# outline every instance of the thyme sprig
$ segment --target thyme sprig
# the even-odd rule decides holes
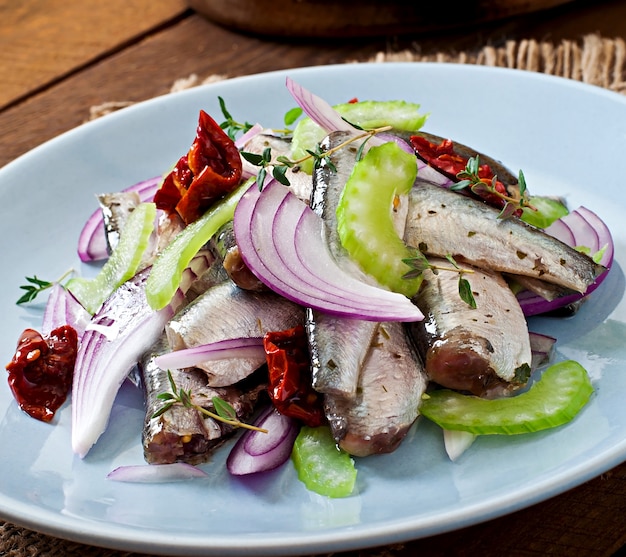
[[[423,253],[418,251],[412,258],[403,259],[403,262],[409,266],[411,270],[404,274],[402,278],[409,279],[414,279],[423,275],[424,271],[429,270],[436,275],[441,271],[454,272],[458,273],[459,278],[458,285],[458,290],[460,298],[474,310],[477,306],[469,281],[463,275],[468,273],[472,273],[473,271],[461,268],[450,254],[446,254],[446,258],[453,267],[446,267],[434,264],[429,261]]]
[[[16,304],[19,305],[25,304],[34,301],[39,294],[51,288],[56,284],[64,281],[66,277],[73,273],[72,268],[63,274],[60,278],[55,281],[49,281],[41,279],[34,275],[31,277],[24,277],[28,284],[21,285],[19,288],[26,292],[17,300]]]
[[[242,123],[235,120],[227,109],[224,99],[220,96],[218,96],[218,100],[220,108],[225,119],[220,125],[220,126],[234,142],[237,136],[241,132],[245,133],[251,129],[253,125],[247,121]]]
[[[290,183],[286,173],[289,168],[295,169],[305,161],[313,159],[315,165],[326,164],[334,173],[337,169],[330,158],[333,154],[356,142],[363,140],[357,151],[356,157],[359,161],[363,154],[366,142],[376,135],[391,130],[391,125],[371,129],[350,137],[339,144],[327,150],[323,150],[319,144],[313,149],[306,150],[307,155],[293,161],[285,156],[280,156],[273,159],[270,146],[265,149],[262,154],[241,151],[242,157],[252,164],[260,168],[255,180],[261,189],[269,170],[275,179],[288,187]]]
[[[497,190],[497,184],[498,180],[495,174],[491,179],[479,177],[480,162],[479,155],[468,159],[465,169],[456,175],[460,181],[450,187],[451,190],[456,191],[462,190],[469,187],[471,191],[480,197],[487,195],[491,195],[499,198],[505,203],[498,217],[504,219],[511,217],[520,209],[526,207],[535,210],[528,199],[526,181],[523,173],[520,169],[518,177],[518,188],[510,195]]]
[[[164,392],[157,395],[157,399],[165,401],[164,405],[152,414],[152,418],[156,418],[162,415],[177,404],[194,409],[202,414],[215,420],[236,427],[267,433],[266,429],[260,428],[240,421],[237,417],[236,412],[231,404],[219,397],[213,397],[210,399],[216,412],[213,412],[194,402],[194,396],[191,389],[186,390],[177,386],[170,371],[168,369],[167,374],[171,392]]]

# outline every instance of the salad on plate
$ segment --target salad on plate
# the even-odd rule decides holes
[[[298,106],[285,114],[285,130],[237,122],[221,98],[222,122],[201,110],[192,146],[164,175],[98,197],[99,205],[82,229],[77,248],[82,262],[102,264],[95,278],[73,275],[52,283],[30,276],[20,303],[30,303],[41,290],[49,293],[40,330],[25,329],[7,369],[9,386],[20,408],[34,418],[50,423],[71,392],[71,451],[84,459],[106,429],[120,385],[129,380],[144,392],[146,412],[142,440],[145,462],[110,470],[109,479],[123,481],[169,481],[204,476],[202,466],[216,450],[229,450],[226,466],[233,476],[255,475],[292,464],[306,487],[325,496],[342,497],[352,494],[361,458],[396,450],[418,419],[432,420],[442,428],[448,454],[454,461],[478,435],[515,435],[561,426],[576,418],[594,392],[586,370],[574,360],[554,360],[555,338],[528,330],[528,316],[572,314],[609,274],[613,260],[613,238],[601,218],[584,206],[571,210],[559,199],[534,195],[524,178],[482,152],[421,130],[427,119],[418,105],[402,101],[356,100],[333,107],[288,77],[286,86]]]

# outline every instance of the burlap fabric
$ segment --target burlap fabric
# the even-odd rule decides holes
[[[603,87],[622,94],[626,94],[626,41],[620,38],[611,39],[589,34],[578,41],[564,40],[558,44],[532,40],[508,41],[499,46],[487,46],[470,52],[446,52],[424,53],[417,48],[395,52],[380,52],[368,62],[403,61],[431,61],[445,63],[461,63],[503,67],[546,73]],[[0,557],[145,557],[145,554],[122,552],[75,543],[46,535],[0,520]],[[175,92],[187,88],[228,78],[228,76],[212,75],[201,79],[197,74],[175,80],[170,91]],[[93,119],[131,104],[124,101],[112,101],[92,108],[88,118]],[[381,551],[366,552],[369,557],[384,555],[390,557],[397,555],[396,548],[391,547]],[[401,551],[402,546],[397,546],[397,551]]]

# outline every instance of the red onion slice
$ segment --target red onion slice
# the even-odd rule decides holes
[[[247,131],[234,142],[236,147],[241,150],[246,144],[250,140],[257,135],[263,132],[264,128],[258,123],[256,123]]]
[[[322,235],[323,220],[279,182],[271,181],[261,192],[255,184],[244,194],[235,211],[234,218],[234,230],[242,259],[256,276],[271,289],[290,300],[307,307],[350,318],[378,321],[415,321],[424,318],[419,309],[405,296],[363,282],[349,274],[340,267],[329,252]]]
[[[102,212],[98,209],[89,217],[79,235],[77,251],[79,258],[84,262],[96,261],[108,258],[107,244],[104,230]],[[161,176],[137,183],[123,190],[124,191],[133,191],[138,192],[141,202],[151,201],[162,180]]]
[[[196,478],[204,478],[209,477],[207,473],[199,468],[186,463],[179,462],[170,464],[152,464],[121,466],[110,472],[105,479],[122,482],[145,483],[162,483],[179,481],[183,481]]]
[[[227,468],[230,473],[237,476],[250,474],[273,470],[288,460],[291,454],[294,442],[299,430],[298,422],[292,418],[281,414],[271,405],[255,420],[254,425],[267,430],[267,433],[251,430],[245,430],[233,447],[227,459]]]
[[[264,355],[263,337],[252,337],[250,338],[243,338],[229,339],[170,352],[159,356],[155,358],[155,364],[162,369],[181,369],[195,366],[203,362],[218,360],[222,359],[255,357],[260,355]]]
[[[614,256],[614,244],[610,231],[607,226],[594,212],[584,207],[580,207],[551,224],[545,231],[573,248],[583,246],[590,249],[592,255],[600,250],[604,250],[599,263],[607,268],[587,290],[584,295],[576,293],[553,300],[547,301],[539,296],[528,291],[521,292],[517,297],[525,316],[531,316],[549,312],[571,304],[590,294],[603,282],[611,268]]]
[[[531,349],[531,371],[535,370],[540,366],[549,363],[550,360],[553,353],[553,349],[556,342],[555,338],[544,334],[533,332],[529,332],[529,336]]]
[[[42,326],[42,332],[46,334],[60,326],[67,324],[75,329],[80,340],[85,330],[85,329],[91,318],[89,313],[68,290],[56,282],[52,288],[45,307]]]
[[[172,302],[161,310],[155,311],[150,308],[145,295],[145,284],[151,268],[145,269],[120,287],[106,300],[87,326],[79,346],[72,385],[72,449],[83,459],[106,428],[116,395],[128,372],[162,333],[165,325],[183,301],[184,293],[194,279],[208,268],[209,259],[202,253],[196,257],[185,271],[179,288]]]

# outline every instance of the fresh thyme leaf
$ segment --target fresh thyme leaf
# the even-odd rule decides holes
[[[217,414],[221,417],[228,420],[234,421],[238,420],[236,412],[232,405],[223,399],[219,397],[213,397],[211,401],[214,407]]]
[[[498,218],[503,220],[511,217],[516,213],[517,209],[517,208],[513,203],[507,202],[499,213]]]
[[[259,154],[244,151],[240,151],[241,156],[246,160],[252,164],[256,166],[261,166],[263,162],[263,156]]]
[[[302,108],[298,107],[295,107],[286,112],[284,116],[284,122],[286,126],[290,126],[301,116],[303,112]]]
[[[271,147],[267,147],[263,150],[262,157],[262,162],[266,165],[270,164],[272,156],[271,151]]]
[[[482,182],[474,183],[471,187],[472,192],[479,196],[483,196],[492,193],[492,188],[488,185],[481,181]]]
[[[364,128],[350,121],[343,117],[342,118],[342,119],[356,129],[364,131]]]
[[[162,400],[171,400],[175,398],[175,396],[173,393],[167,392],[163,392],[165,393],[159,393],[156,398]]]
[[[262,189],[264,185],[267,172],[266,168],[262,167],[259,171],[256,178],[257,185],[260,191]]]
[[[325,163],[332,172],[336,173],[337,171],[336,165],[333,163],[329,156],[325,156],[324,159],[324,161]]]
[[[226,103],[222,97],[218,95],[218,100],[221,111],[225,119],[220,125],[220,126],[232,140],[236,139],[238,132],[246,132],[252,128],[252,124],[248,122],[242,123],[235,121],[226,107]]]
[[[155,412],[152,414],[151,418],[156,418],[162,415],[172,408],[174,404],[174,400],[165,404]]]
[[[220,96],[218,96],[218,100],[223,116],[228,120],[232,120],[232,117],[229,111],[227,110],[226,105],[224,99]]]
[[[289,168],[293,168],[297,164],[295,162],[291,160],[287,157],[283,155],[280,156],[276,158],[277,162]]]
[[[360,161],[363,157],[366,143],[367,143],[367,138],[366,140],[362,142],[357,151],[356,156],[356,161]]]
[[[172,374],[170,370],[167,371],[167,376],[169,384],[170,384],[170,388],[174,395],[178,394],[177,393],[177,387],[174,381]]]
[[[161,416],[176,404],[180,404],[187,408],[191,408],[204,415],[232,426],[245,428],[267,433],[267,430],[251,425],[240,422],[237,417],[234,408],[227,402],[217,397],[212,397],[212,402],[216,412],[212,412],[205,408],[193,402],[192,389],[186,390],[177,387],[170,370],[168,370],[167,375],[172,393],[165,392],[158,394],[156,398],[168,401],[152,415],[152,419]]]
[[[471,308],[476,309],[477,305],[471,289],[471,286],[468,280],[464,278],[461,273],[459,277],[459,281],[458,286],[459,295],[464,302],[468,304]]]
[[[31,277],[24,277],[28,284],[22,285],[18,288],[25,291],[23,295],[17,300],[16,304],[19,305],[31,302],[42,292],[52,287],[55,283],[50,281],[45,280],[38,278],[35,274]],[[69,270],[60,278],[56,282],[60,283],[73,271]]]
[[[413,258],[407,258],[402,260],[411,270],[407,272],[403,275],[403,278],[408,280],[417,278],[427,269],[432,269],[432,266],[424,255],[424,254],[418,251]]]
[[[184,389],[180,389],[178,394],[180,401],[185,407],[190,408],[194,407],[191,396],[191,390],[185,391]]]
[[[450,190],[455,191],[459,191],[464,189],[471,185],[472,182],[470,180],[466,179],[467,180],[462,180],[450,186]],[[460,173],[456,176],[458,177],[463,173]]]
[[[457,269],[459,269],[459,265],[456,262],[451,254],[446,254],[446,259]]]
[[[289,180],[286,176],[286,172],[288,168],[287,166],[274,166],[272,172],[273,177],[280,183],[286,186],[290,186]]]
[[[526,193],[527,187],[524,175],[521,169],[519,170],[518,179],[518,185],[520,194],[522,198],[524,197]]]

